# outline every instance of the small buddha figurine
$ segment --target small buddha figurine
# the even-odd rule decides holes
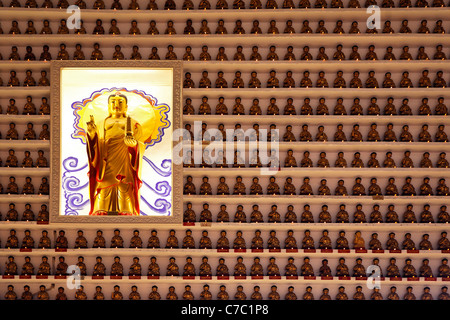
[[[340,69],[337,73],[336,79],[334,80],[333,87],[336,88],[345,88],[346,86],[346,82],[344,78],[343,77],[343,73]]]
[[[84,236],[84,234],[82,230],[78,230],[77,233],[77,237],[75,240],[75,244],[74,248],[80,249],[83,248],[87,248],[87,240]]]
[[[50,187],[48,181],[49,180],[45,177],[44,176],[41,180],[41,183],[39,187],[39,194],[42,195],[48,195],[49,193]]]
[[[225,80],[223,71],[219,71],[218,73],[218,77],[215,82],[215,87],[218,88],[228,88],[228,85],[226,79]]]
[[[433,33],[443,33],[441,34],[445,33],[445,30],[443,26],[442,25],[442,20],[438,19],[440,20],[437,20],[435,26],[433,30]]]
[[[35,245],[34,239],[32,238],[30,230],[25,230],[24,233],[24,237],[22,241],[21,248],[26,249],[34,248],[34,243]]]
[[[295,81],[292,76],[292,71],[287,71],[286,73],[286,77],[283,81],[283,87],[286,88],[291,88],[295,87]]]
[[[165,60],[177,60],[177,56],[175,52],[174,53],[174,49],[173,45],[169,45],[167,48],[168,51],[165,56]]]
[[[387,129],[384,134],[383,140],[386,141],[397,141],[396,135],[394,131],[393,130],[393,125],[392,123],[388,123],[387,125]]]
[[[187,257],[186,260],[186,262],[183,268],[183,276],[195,276],[196,274],[196,272],[194,264],[192,263],[192,259],[191,257]]]
[[[336,241],[336,249],[349,249],[349,246],[348,241],[345,236],[345,231],[340,231],[339,234],[339,236]]]
[[[39,266],[36,274],[41,276],[42,275],[50,275],[51,269],[50,265],[48,262],[48,258],[47,256],[43,256],[42,259],[42,261]]]
[[[319,275],[322,277],[331,277],[332,275],[331,269],[328,264],[328,260],[323,258],[321,267],[319,269]]]
[[[345,186],[344,185],[344,180],[340,179],[338,182],[338,184],[335,190],[335,195],[341,196],[345,196],[348,195],[348,192]]]
[[[105,245],[106,242],[104,237],[103,236],[103,232],[101,230],[97,230],[96,235],[95,239],[94,237],[93,248],[103,248],[107,247]]]
[[[366,221],[365,213],[364,213],[362,209],[362,205],[361,204],[357,204],[356,206],[356,210],[353,215],[353,223],[365,223]]]
[[[123,270],[123,266],[121,262],[120,263],[120,258],[119,256],[115,256],[114,258],[114,262],[111,267],[111,275],[116,276],[123,276],[124,274]]]
[[[6,221],[18,221],[18,213],[16,209],[15,210],[15,205],[14,203],[10,203],[9,205],[9,209],[6,215],[5,220]]]
[[[403,276],[407,278],[413,277],[417,277],[416,269],[415,268],[412,264],[412,260],[408,258],[408,259],[405,260],[405,265],[403,268]]]
[[[418,86],[423,88],[424,87],[431,87],[432,85],[431,80],[428,76],[429,72],[428,70],[423,70],[422,73],[421,77],[419,79]]]
[[[251,73],[251,77],[249,82],[248,85],[249,88],[260,88],[261,86],[261,81],[259,80],[257,76],[257,72],[256,71],[252,71]]]
[[[402,73],[402,78],[400,82],[400,87],[403,88],[412,88],[413,86],[412,82],[409,78],[409,72],[406,71]]]
[[[433,246],[429,240],[429,234],[424,234],[420,243],[419,244],[419,249],[422,250],[433,250]]]
[[[41,210],[39,212],[37,217],[37,221],[48,221],[49,219],[49,214],[46,203],[41,205]]]
[[[352,34],[357,34],[361,33],[358,26],[358,22],[357,21],[353,21],[351,24],[351,26],[349,30],[349,33]]]
[[[111,248],[123,248],[123,239],[121,235],[120,234],[120,230],[115,228],[113,237],[111,239]]]
[[[140,236],[139,235],[139,230],[134,230],[133,232],[133,236],[130,240],[130,248],[142,248],[142,240]]]
[[[350,83],[349,87],[352,88],[363,88],[362,81],[359,77],[359,71],[354,71],[353,73],[353,77]]]
[[[445,180],[444,178],[440,178],[438,182],[438,184],[436,188],[436,195],[439,196],[448,196],[450,193],[449,187],[447,186],[446,185]]]
[[[328,232],[329,231],[325,230],[323,231],[322,232],[322,236],[319,241],[319,248],[322,249],[331,249],[332,247],[332,245],[330,237],[328,236]]]
[[[235,264],[234,271],[234,276],[245,276],[246,274],[246,267],[244,263],[243,264],[243,259],[242,257],[238,257],[237,259],[237,263]]]
[[[329,188],[326,183],[327,183],[327,180],[325,179],[323,179],[320,181],[320,185],[318,189],[318,194],[321,195],[331,195],[331,193]]]
[[[448,142],[448,138],[446,132],[444,131],[445,127],[445,126],[441,124],[441,125],[438,126],[438,129],[435,135],[435,142]]]
[[[209,209],[209,205],[208,203],[204,203],[203,205],[203,209],[200,214],[200,220],[198,221],[207,222],[211,222],[212,220],[212,214],[210,210]]]
[[[73,56],[73,60],[85,60],[85,56],[83,51],[82,50],[82,45],[80,44],[76,44],[76,49]]]
[[[347,166],[347,161],[346,159],[345,161],[344,154],[341,150],[339,153],[338,151],[338,156],[335,162],[334,161],[334,166],[337,168],[346,168]],[[340,141],[344,141],[346,140],[342,140]]]
[[[281,221],[281,216],[277,210],[277,205],[272,205],[271,208],[271,210],[268,215],[268,222],[273,223],[280,223]]]
[[[377,79],[375,77],[375,71],[371,70],[370,72],[369,70],[367,81],[366,79],[365,86],[367,88],[377,88],[379,87]]]
[[[367,137],[367,141],[380,141],[380,137],[378,131],[376,130],[377,126],[377,124],[376,123],[372,123],[370,127],[370,129]]]
[[[31,210],[31,206],[28,202],[25,206],[25,209],[22,216],[22,221],[34,221],[35,219],[35,215],[33,211]]]
[[[369,243],[369,248],[372,250],[381,250],[382,248],[381,242],[378,239],[378,233],[374,233],[371,235],[371,239]]]
[[[175,234],[175,229],[174,231],[173,229],[169,231],[169,235],[166,242],[166,248],[178,248],[178,240]]]
[[[434,81],[433,82],[433,87],[441,87],[445,88],[446,86],[446,82],[444,78],[443,77],[443,73],[442,71],[438,71],[436,74],[436,77]]]
[[[11,48],[11,52],[9,56],[8,60],[12,61],[16,61],[21,60],[19,55],[17,46],[12,46]]]
[[[174,257],[170,257],[169,259],[169,263],[167,267],[167,271],[166,275],[169,276],[179,276],[179,268],[177,264],[176,265],[176,260]]]
[[[416,248],[416,246],[414,242],[411,238],[411,234],[410,233],[406,233],[405,235],[405,239],[402,243],[402,248],[405,250],[415,250]]]
[[[116,45],[115,48],[115,50],[112,57],[113,60],[125,60],[124,55],[121,50],[121,46],[120,45]]]
[[[235,73],[235,77],[232,83],[232,88],[243,88],[244,86],[244,82],[241,76],[241,72],[240,71],[236,71]],[[244,113],[244,111],[241,112]]]
[[[356,260],[356,264],[353,268],[353,276],[356,277],[364,277],[366,276],[366,272],[365,268],[362,264],[362,260],[361,258],[357,258]]]
[[[337,130],[334,135],[334,141],[347,141],[347,139],[344,131],[343,130],[343,126],[342,124],[338,124],[337,126]],[[342,161],[342,157],[341,160],[339,161]]]
[[[439,97],[438,99],[438,103],[435,107],[435,112],[433,112],[437,115],[447,115],[448,113],[448,109],[446,105],[444,103],[444,99],[443,97]]]
[[[320,71],[318,75],[320,75],[319,76],[316,82],[316,87],[328,88],[328,82],[326,78],[325,77],[325,73],[324,71]]]
[[[18,239],[16,235],[16,231],[13,229],[10,230],[10,235],[9,235],[5,244],[5,248],[11,248],[16,249],[14,248],[19,248],[19,243]]]
[[[348,266],[345,263],[345,258],[340,258],[339,261],[339,263],[336,268],[336,276],[341,277],[349,277],[350,275]]]
[[[269,179],[269,183],[267,187],[267,194],[270,195],[280,194],[280,189],[278,185],[275,180],[275,177],[273,176],[272,175]]]
[[[142,56],[139,51],[139,47],[136,45],[135,44],[132,48],[132,52],[130,58],[130,60],[142,60]]]
[[[26,177],[25,179],[25,183],[22,189],[22,194],[34,194],[34,186],[33,186],[31,177]]]
[[[15,20],[13,20],[11,24],[11,28],[10,29],[9,34],[21,34],[20,27],[19,29],[18,22]]]
[[[11,87],[16,86],[20,86],[20,82],[18,78],[17,79],[17,75],[16,71],[12,70],[11,72],[10,70],[10,77],[7,85]]]
[[[278,276],[280,275],[280,271],[278,265],[276,264],[276,260],[274,257],[270,257],[272,258],[269,258],[269,264],[267,267],[267,275],[270,276]]]
[[[446,60],[446,55],[443,49],[442,45],[437,45],[436,47],[436,51],[433,57],[434,60]]]
[[[339,223],[349,223],[349,215],[347,211],[344,209],[346,208],[345,204],[341,204],[339,207],[339,211],[336,215],[336,222]]]
[[[154,256],[150,258],[150,263],[148,269],[148,275],[151,276],[159,276],[160,274],[160,268],[157,262],[156,256],[155,258]]]
[[[322,223],[331,223],[331,215],[328,210],[328,206],[323,204],[321,212],[319,214],[319,222]]]
[[[16,181],[15,177],[13,176],[12,175],[9,179],[9,184],[8,182],[7,188],[5,193],[10,194],[18,194],[18,187],[15,181]]]
[[[446,158],[446,154],[445,152],[441,152],[439,155],[439,157],[436,163],[436,167],[441,168],[447,168],[449,167],[449,163],[447,159]]]
[[[148,28],[147,34],[155,35],[159,34],[159,31],[157,27],[156,26],[156,21],[152,20],[150,22],[149,30]],[[152,50],[153,52],[153,49]]]
[[[309,177],[305,177],[303,180],[303,184],[300,188],[300,190],[299,194],[302,195],[312,195],[313,193],[313,191],[311,185],[309,183],[310,180]]]

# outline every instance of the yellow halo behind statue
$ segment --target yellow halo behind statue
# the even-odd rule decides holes
[[[87,131],[87,127],[86,123],[90,121],[91,114],[96,119],[105,119],[108,115],[108,109],[104,107],[108,105],[108,98],[110,95],[118,93],[127,97],[127,115],[129,116],[140,124],[142,128],[142,137],[141,142],[148,144],[153,140],[158,139],[159,132],[159,128],[168,126],[163,121],[163,114],[153,105],[149,101],[139,94],[123,90],[112,90],[103,92],[85,104],[85,105],[82,109],[78,111],[80,118],[77,125],[84,130],[83,139],[85,142],[85,134]]]

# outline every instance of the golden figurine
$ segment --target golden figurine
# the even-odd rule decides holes
[[[91,215],[119,214],[132,215],[139,215],[139,184],[140,180],[138,169],[143,150],[143,142],[139,141],[142,137],[142,129],[139,123],[127,115],[127,97],[118,93],[108,98],[108,117],[96,123],[92,115],[87,125],[87,144],[90,169],[90,183]]]

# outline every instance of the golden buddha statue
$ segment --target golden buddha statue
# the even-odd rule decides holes
[[[143,140],[142,127],[137,121],[127,116],[127,99],[125,95],[117,93],[109,96],[108,101],[108,109],[109,115],[96,123],[92,114],[87,124],[87,150],[89,162],[89,176],[90,200],[91,204],[90,215],[139,215],[139,190],[141,183],[139,170],[145,145]]]

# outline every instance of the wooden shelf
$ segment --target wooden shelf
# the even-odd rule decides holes
[[[34,46],[41,47],[44,43],[53,47],[59,47],[60,43],[64,43],[69,47],[73,47],[78,43],[84,43],[83,47],[88,53],[88,48],[92,49],[92,45],[97,42],[101,42],[102,47],[113,47],[117,44],[124,46],[137,45],[144,48],[151,46],[166,46],[170,44],[176,47],[184,47],[188,45],[198,47],[206,44],[212,47],[224,46],[234,48],[239,45],[246,46],[251,46],[255,45],[268,47],[274,44],[281,47],[292,45],[296,48],[303,47],[306,42],[311,47],[319,47],[325,45],[333,47],[340,43],[345,47],[350,47],[356,44],[364,48],[372,44],[379,46],[395,46],[401,47],[405,45],[413,46],[430,45],[434,47],[439,43],[446,47],[450,45],[450,34],[376,34],[345,34],[336,36],[335,34],[297,34],[244,34],[240,35],[226,34],[222,35],[210,34],[204,35],[200,34],[188,35],[181,34],[169,35],[150,35],[144,34],[132,36],[128,35],[94,35],[90,34],[69,36],[60,34],[44,35],[0,35],[0,42],[5,43],[13,43],[17,46]]]
[[[350,20],[348,19],[359,20],[366,19],[366,8],[333,8],[317,9],[313,8],[303,9],[267,9],[252,9],[200,10],[180,10],[181,6],[176,10],[144,10],[146,5],[141,4],[144,9],[138,10],[114,10],[106,9],[102,10],[88,9],[82,9],[83,21],[95,20],[99,17],[99,13],[105,16],[112,15],[118,20],[129,20],[146,21],[151,18],[157,20],[165,20],[184,21],[189,18],[195,21],[200,21],[205,18],[205,12],[211,20],[228,19],[238,20],[237,19],[252,21],[257,13],[260,20],[283,19],[281,18],[293,19],[307,19],[311,21],[317,21],[324,18],[324,12],[326,12],[327,18],[331,20],[335,19]],[[383,19],[392,21],[403,20],[406,15],[411,20],[432,19],[446,19],[450,11],[449,7],[439,8],[427,7],[429,8],[390,8],[383,13]],[[27,20],[31,19],[35,20],[50,19],[56,21],[67,17],[66,10],[57,8],[46,9],[36,8],[11,8],[5,7],[0,14],[0,19],[4,20],[13,16],[17,20]]]
[[[202,285],[206,283],[209,285],[220,285],[225,284],[231,288],[232,285],[260,285],[264,282],[271,284],[275,283],[279,286],[296,285],[332,285],[339,286],[344,285],[349,286],[364,285],[367,283],[367,279],[358,280],[353,277],[348,280],[340,280],[337,276],[330,280],[326,280],[316,276],[316,279],[306,279],[300,275],[297,280],[288,279],[284,276],[279,279],[271,279],[267,276],[262,279],[253,279],[249,276],[244,279],[235,279],[232,275],[226,280],[219,279],[214,275],[211,280],[203,280],[198,276],[193,280],[180,277],[161,276],[160,279],[148,279],[146,274],[138,280],[124,276],[120,280],[106,276],[102,279],[97,279],[90,276],[85,276],[82,280],[83,285],[87,284],[95,286],[98,285],[128,284],[133,285],[159,285],[163,284],[172,285],[184,285],[188,284],[195,285]],[[407,277],[393,281],[387,278],[381,282],[388,286],[410,285],[425,286],[448,286],[448,281],[443,281],[440,277],[435,281],[426,281],[423,277],[415,281],[408,281]],[[57,286],[65,286],[67,279],[55,279],[54,276],[49,276],[48,279],[36,279],[36,275],[29,279],[20,279],[17,275],[13,281],[17,284],[54,284]],[[12,282],[12,279],[0,279],[0,283],[8,284]],[[144,292],[140,291],[143,300],[147,299],[148,292]],[[179,286],[177,293],[179,298],[184,290]],[[350,297],[354,292],[347,286],[347,293]],[[164,297],[167,293],[159,292]],[[286,292],[279,292],[281,296]],[[69,290],[65,293],[69,295]],[[301,292],[296,292],[297,296]],[[89,295],[88,299],[92,299]]]
[[[50,141],[38,140],[0,140],[0,148],[9,149],[14,145],[14,148],[16,151],[21,150],[37,150],[41,149],[48,150],[50,147]]]

